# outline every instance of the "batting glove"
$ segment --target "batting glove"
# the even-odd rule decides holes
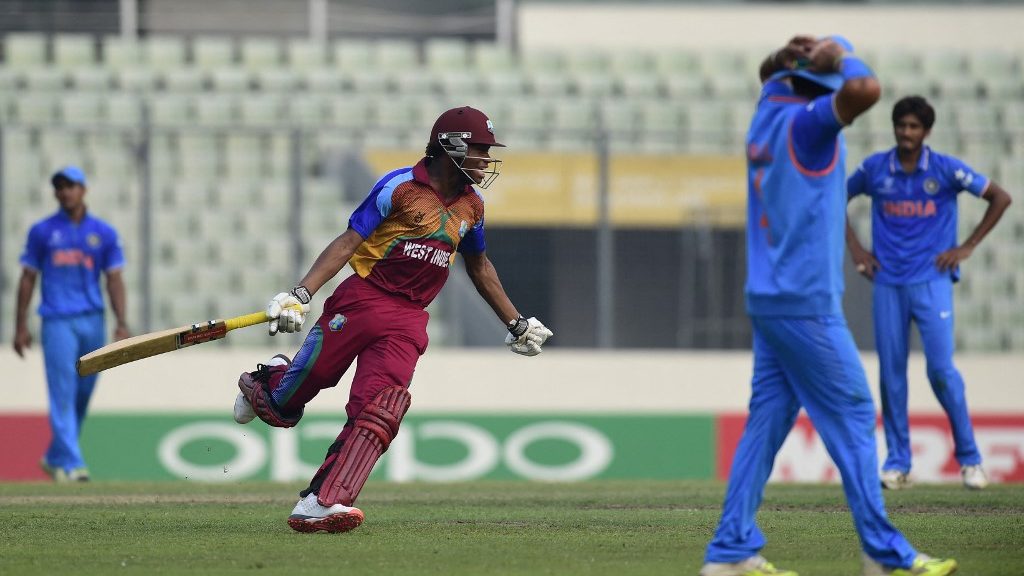
[[[527,319],[521,317],[508,324],[509,333],[505,339],[505,343],[512,352],[526,356],[535,356],[541,353],[543,345],[554,333],[534,317]]]
[[[309,302],[303,303],[292,293],[283,292],[278,294],[268,303],[266,313],[270,319],[269,326],[269,334],[272,336],[279,332],[290,333],[299,332],[303,325],[306,313],[310,310]]]

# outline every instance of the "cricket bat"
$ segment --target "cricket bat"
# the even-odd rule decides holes
[[[227,319],[212,320],[187,326],[139,335],[115,342],[80,357],[77,362],[77,371],[80,376],[85,376],[141,359],[173,351],[190,346],[224,338],[229,331],[267,322],[271,319],[262,311]]]

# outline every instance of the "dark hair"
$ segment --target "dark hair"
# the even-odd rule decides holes
[[[892,121],[894,125],[902,118],[908,114],[912,114],[919,120],[926,130],[930,130],[934,124],[935,118],[935,109],[921,96],[914,95],[905,97],[900,100],[894,105],[892,113]]]
[[[446,152],[442,145],[436,140],[429,143],[426,147],[425,151],[425,155],[429,157],[437,157],[442,156],[446,154]]]

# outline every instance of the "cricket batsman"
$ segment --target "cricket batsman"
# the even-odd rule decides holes
[[[287,520],[290,527],[299,532],[345,532],[360,526],[365,514],[353,505],[374,465],[393,440],[411,403],[410,386],[416,363],[428,346],[426,308],[444,286],[457,251],[462,254],[468,274],[478,291],[509,331],[504,341],[513,353],[536,356],[553,333],[535,318],[524,318],[510,301],[486,252],[483,197],[473,185],[485,188],[499,175],[500,160],[490,157],[490,148],[504,146],[496,141],[492,122],[479,110],[466,106],[445,111],[432,126],[424,158],[411,167],[398,168],[381,178],[349,220],[348,229],[327,246],[292,291],[279,293],[268,303],[269,333],[300,331],[312,296],[348,263],[354,271],[325,302],[323,313],[310,331],[293,361],[281,353],[253,371],[241,373],[234,413],[235,421],[245,424],[256,416],[273,427],[293,427],[301,420],[304,406],[322,390],[336,385],[354,361],[358,359],[346,409],[347,421]],[[302,311],[288,308],[301,304]]]

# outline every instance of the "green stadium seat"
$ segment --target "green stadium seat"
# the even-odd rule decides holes
[[[71,69],[83,66],[93,66],[96,62],[96,44],[93,36],[84,34],[57,34],[52,37],[53,61],[55,66],[65,69]]]
[[[164,87],[167,91],[178,92],[199,92],[204,89],[208,80],[207,72],[199,68],[189,67],[181,67],[166,70],[162,75],[162,79]]]
[[[336,94],[345,90],[345,77],[340,69],[332,67],[326,67],[324,68],[310,68],[301,72],[302,81],[309,91],[329,95]]]
[[[373,126],[390,130],[399,130],[408,129],[419,125],[421,116],[416,99],[403,97],[389,99],[385,101],[375,100],[374,105],[375,110]]]
[[[529,73],[544,72],[550,74],[563,73],[567,67],[564,54],[560,51],[552,49],[537,49],[524,51],[520,55],[520,64],[523,70]]]
[[[752,74],[733,73],[731,74],[721,73],[707,76],[707,80],[712,96],[717,99],[728,100],[755,100],[761,87]]]
[[[161,78],[157,72],[151,68],[139,66],[140,67],[127,67],[120,70],[116,73],[117,80],[116,81],[117,85],[121,91],[128,92],[148,93],[158,90],[160,87]]]
[[[424,50],[427,67],[436,70],[453,70],[460,71],[471,67],[468,43],[462,39],[439,38],[429,38],[424,45]]]
[[[136,67],[143,63],[144,53],[142,42],[134,39],[117,36],[104,36],[101,41],[101,62],[104,66],[114,70]]]
[[[66,128],[41,128],[38,133],[38,150],[48,165],[55,166],[70,164],[83,166],[87,165],[82,139],[80,135]]]
[[[575,85],[577,94],[581,98],[597,98],[609,96],[615,91],[616,86],[614,77],[606,72],[579,71],[572,74],[571,81],[571,85]]]
[[[142,101],[137,95],[129,93],[119,92],[115,92],[104,97],[106,117],[105,121],[113,126],[122,127],[133,127],[137,126],[141,123],[142,115]]]
[[[8,97],[21,88],[22,76],[19,71],[6,67],[0,66],[0,93]]]
[[[615,49],[608,55],[610,70],[620,75],[643,74],[652,74],[656,72],[656,64],[654,52],[649,50],[635,49],[627,49]]]
[[[657,99],[641,102],[639,109],[639,125],[641,132],[641,139],[651,146],[644,148],[652,151],[656,149],[665,150],[658,145],[664,143],[670,144],[672,150],[676,149],[677,141],[685,124],[683,115],[679,106],[672,101]]]
[[[239,101],[239,118],[244,126],[270,126],[280,124],[284,115],[284,103],[281,95],[274,93],[257,93],[244,96]]]
[[[106,121],[106,115],[104,111],[105,96],[87,92],[68,92],[59,99],[60,118],[65,124],[74,125],[93,125]]]
[[[238,118],[238,98],[231,94],[213,93],[201,96],[194,100],[194,107],[196,114],[196,124],[202,126],[222,126],[233,125]]]
[[[481,82],[484,90],[491,95],[495,97],[504,97],[513,98],[525,94],[529,88],[529,82],[525,74],[518,70],[514,69],[493,68],[489,69],[480,70]]]
[[[384,95],[392,90],[392,75],[409,71],[398,71],[390,70],[374,67],[369,67],[362,69],[354,69],[346,71],[345,79],[347,84],[351,86],[351,89],[356,92],[365,94]]]
[[[299,74],[293,69],[286,67],[274,67],[260,70],[255,72],[253,78],[254,83],[257,88],[264,91],[277,92],[290,94],[294,94],[302,89],[302,80]]]
[[[77,91],[83,91],[106,92],[111,89],[114,83],[114,74],[109,68],[94,67],[83,67],[72,69],[67,73],[70,79],[71,89]]]
[[[534,97],[523,97],[514,99],[508,102],[506,107],[508,128],[518,133],[523,132],[546,133],[550,131],[551,120],[548,100]]]
[[[44,124],[52,122],[57,118],[57,95],[46,93],[23,93],[16,96],[12,102],[10,110],[12,119],[23,124]]]
[[[234,65],[235,59],[234,53],[235,49],[233,39],[227,36],[199,36],[192,39],[191,47],[192,51],[192,65],[203,70],[210,70],[229,67]]]
[[[701,99],[707,97],[709,93],[709,87],[703,76],[699,73],[680,73],[682,74],[666,75],[662,75],[662,83],[669,99],[680,100]]]
[[[324,122],[327,117],[326,97],[318,93],[312,92],[296,94],[286,99],[286,112],[283,117],[291,124],[304,127],[312,127],[317,126]]]
[[[921,75],[920,62],[916,53],[905,49],[895,48],[896,49],[880,51],[868,61],[878,76],[885,79],[898,79]]]
[[[472,60],[477,70],[484,74],[500,70],[511,70],[517,67],[517,62],[515,56],[512,51],[505,47],[497,44],[481,42],[474,45],[472,50],[473,56]]]
[[[281,66],[281,46],[278,40],[274,38],[258,37],[247,37],[242,40],[241,49],[241,59],[243,67],[255,71],[276,68]]]
[[[244,133],[234,133],[226,136],[225,153],[226,176],[232,184],[253,184],[263,181],[267,175],[263,140],[259,135]]]
[[[249,70],[235,66],[211,70],[209,73],[211,87],[217,92],[229,93],[234,92],[245,92],[251,89],[253,82],[252,74]]]
[[[692,153],[724,154],[735,153],[739,150],[734,147],[734,139],[738,124],[734,114],[734,109],[730,102],[717,101],[695,102],[688,104],[687,145],[687,150]]]
[[[617,83],[620,91],[624,97],[631,98],[642,98],[655,97],[659,95],[663,89],[658,75],[650,71],[642,70],[631,72],[623,72],[618,77]]]
[[[1020,101],[1024,100],[1024,80],[1017,74],[1009,74],[1011,75],[995,76],[979,79],[983,92],[988,99],[994,101]]]
[[[26,90],[32,92],[59,92],[64,90],[67,85],[67,76],[66,71],[56,68],[50,67],[26,69],[22,72]]]
[[[922,52],[920,60],[921,66],[921,73],[926,77],[933,80],[938,80],[950,77],[967,76],[966,60],[962,51],[953,49],[945,49],[939,50],[933,49]]]
[[[436,83],[437,75],[436,71],[423,68],[408,68],[394,71],[389,77],[389,81],[383,86],[376,86],[368,89],[361,87],[360,90],[383,92],[388,84],[392,85],[400,95],[413,96],[419,95],[426,96],[434,94],[438,91]]]
[[[611,63],[609,55],[604,51],[597,49],[575,49],[566,51],[564,57],[566,70],[573,72],[608,73],[611,67]]]
[[[186,46],[184,38],[179,36],[154,36],[148,38],[142,45],[143,49],[144,63],[160,72],[184,66],[186,62]]]
[[[171,93],[159,93],[148,100],[149,106],[150,120],[153,124],[176,127],[190,125],[194,120],[194,115],[191,98],[187,94]]]
[[[46,64],[47,38],[44,34],[25,32],[10,32],[3,36],[4,46],[4,63],[7,67],[18,70],[37,68]]]
[[[417,46],[414,42],[406,40],[380,40],[373,47],[373,61],[375,66],[385,70],[401,70],[414,68],[419,66],[419,59]]]
[[[325,43],[306,39],[290,38],[287,42],[285,49],[286,55],[286,65],[293,70],[305,70],[322,68],[328,65],[328,49]]]
[[[374,57],[373,47],[370,42],[355,40],[344,40],[333,43],[333,58],[336,65],[344,70],[361,70],[369,68],[375,64]]]
[[[696,54],[691,50],[681,49],[670,49],[660,50],[655,53],[655,69],[667,80],[675,76],[682,75],[687,75],[699,72],[700,68],[699,60]]]
[[[631,99],[607,99],[600,102],[597,112],[598,126],[608,133],[611,141],[626,139],[631,141],[635,137],[639,124],[640,115],[638,101]]]
[[[883,96],[894,101],[907,96],[916,95],[922,96],[926,98],[932,98],[935,92],[932,82],[920,75],[910,73],[904,76],[890,76],[890,78],[882,82]]]
[[[705,49],[698,52],[698,66],[707,78],[712,79],[716,77],[724,76],[752,75],[757,72],[746,67],[746,53],[738,49],[720,48],[722,49]]]
[[[206,132],[184,131],[178,137],[178,154],[180,162],[180,177],[187,180],[203,182],[211,182],[217,179],[221,171],[220,157],[223,146],[222,140],[212,133]]]
[[[326,118],[331,126],[354,129],[363,129],[369,126],[374,122],[373,115],[372,101],[369,97],[352,94],[351,95],[337,96],[329,99]]]
[[[957,128],[962,132],[975,132],[980,131],[992,133],[1000,130],[999,111],[997,107],[981,100],[965,100],[951,103],[954,114],[954,121]]]
[[[482,80],[478,71],[467,68],[441,70],[436,73],[437,87],[440,93],[446,95],[457,98],[465,98],[475,94],[483,88]]]
[[[572,79],[568,75],[560,71],[546,70],[533,70],[529,72],[529,83],[533,94],[538,96],[557,97],[567,96],[573,89]]]
[[[974,78],[964,75],[948,76],[939,78],[934,81],[937,96],[943,99],[960,100],[973,99],[977,99],[981,92],[981,86]]]

